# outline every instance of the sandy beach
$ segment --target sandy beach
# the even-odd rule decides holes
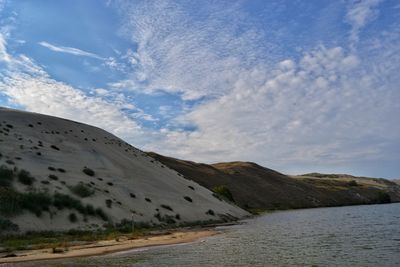
[[[218,232],[214,230],[206,230],[203,229],[199,230],[183,230],[144,237],[129,239],[128,237],[124,236],[118,239],[97,241],[90,244],[73,246],[69,246],[68,248],[58,248],[56,253],[53,252],[53,248],[18,251],[14,252],[15,257],[0,258],[0,264],[33,261],[52,260],[66,258],[85,257],[89,256],[102,255],[110,253],[117,252],[139,248],[186,243],[195,241],[199,239],[204,238],[218,234]]]

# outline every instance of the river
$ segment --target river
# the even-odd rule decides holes
[[[308,209],[273,212],[245,221],[238,225],[218,228],[224,233],[216,236],[188,244],[146,249],[139,251],[132,251],[103,256],[44,264],[40,266],[400,266],[400,204],[386,204],[382,205],[350,206],[344,207]]]

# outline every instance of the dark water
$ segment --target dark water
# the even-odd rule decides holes
[[[400,266],[400,204],[388,204],[386,205],[376,205],[313,209],[275,212],[246,221],[241,225],[224,228],[224,234],[189,244],[155,248],[141,251],[127,252],[105,256],[73,261],[52,263],[48,265],[67,266]]]

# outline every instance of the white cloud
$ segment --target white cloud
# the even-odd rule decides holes
[[[400,128],[396,114],[400,114],[400,107],[398,103],[400,96],[397,86],[399,78],[394,81],[384,80],[397,74],[394,70],[375,72],[383,67],[387,58],[364,59],[369,65],[360,66],[360,60],[356,55],[347,53],[340,47],[330,48],[321,47],[307,53],[297,62],[285,60],[278,64],[274,70],[255,70],[243,73],[239,76],[232,91],[224,96],[199,106],[188,114],[180,118],[182,122],[197,126],[197,130],[193,132],[172,131],[164,130],[166,138],[148,149],[161,149],[164,153],[190,159],[204,161],[237,160],[243,159],[252,160],[281,169],[291,165],[313,163],[317,165],[343,164],[360,160],[374,160],[395,156],[386,154],[400,137]],[[391,60],[400,66],[399,55],[396,61]],[[369,61],[377,62],[372,65]]]
[[[30,111],[66,118],[99,127],[107,130],[135,144],[139,144],[146,141],[151,137],[151,133],[147,133],[132,117],[127,115],[122,109],[137,110],[134,106],[126,101],[123,95],[107,93],[103,99],[104,89],[96,89],[97,96],[89,96],[82,91],[64,83],[53,79],[36,63],[30,58],[24,55],[12,56],[6,53],[6,43],[4,40],[4,50],[7,57],[7,64],[5,69],[3,69],[0,78],[0,94],[5,95],[9,101]],[[138,109],[136,117],[146,117],[146,115]]]
[[[194,99],[204,96],[219,95],[224,94],[239,74],[270,55],[269,50],[270,45],[262,39],[263,33],[250,25],[246,22],[247,17],[240,11],[240,6],[235,3],[215,3],[208,5],[199,5],[195,19],[188,13],[185,4],[169,1],[140,1],[136,2],[120,3],[120,9],[127,22],[122,31],[137,44],[137,51],[126,56],[134,68],[131,79],[133,83],[132,88],[139,88],[148,93],[162,89],[169,92],[182,93],[184,99]]]
[[[358,42],[359,38],[359,34],[362,29],[370,22],[374,20],[378,15],[378,9],[376,8],[383,0],[352,0],[348,6],[346,17],[348,23],[350,24],[352,28],[350,32],[350,40],[353,45]]]
[[[57,52],[65,53],[74,55],[79,56],[84,56],[94,58],[101,60],[105,60],[105,58],[99,56],[93,53],[85,51],[75,48],[72,47],[58,46],[53,45],[47,42],[41,41],[43,42],[39,42],[38,44],[51,50]]]
[[[10,62],[10,57],[8,53],[7,52],[7,48],[6,50],[7,43],[5,39],[2,34],[1,32],[0,34],[0,61],[3,61],[7,63]]]

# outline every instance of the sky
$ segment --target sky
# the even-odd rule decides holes
[[[325,0],[296,1],[270,0],[215,1],[165,0],[102,1],[98,0],[18,1],[0,0],[0,106],[48,114],[95,125],[113,133],[140,149],[180,158],[208,163],[226,161],[250,161],[289,174],[315,172],[338,173],[400,179],[400,1],[378,0],[337,1]]]

